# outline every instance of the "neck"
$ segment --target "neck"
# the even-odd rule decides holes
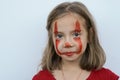
[[[79,62],[77,61],[63,61],[62,70],[61,69],[62,73],[63,80],[79,80],[80,77],[82,73],[82,69],[80,69]],[[71,76],[73,77],[70,77]]]
[[[75,71],[80,70],[79,61],[63,61],[62,65],[62,69],[68,71]]]

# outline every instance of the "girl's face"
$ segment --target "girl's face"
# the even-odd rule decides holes
[[[74,14],[70,14],[66,15],[60,18],[53,22],[52,27],[53,27],[52,32],[53,30],[53,41],[56,52],[62,59],[71,61],[76,60],[78,60],[80,58],[81,54],[83,54],[86,48],[87,43],[88,41],[87,36],[87,32],[84,25],[85,23],[84,19],[79,19],[80,17],[78,19],[78,15]]]

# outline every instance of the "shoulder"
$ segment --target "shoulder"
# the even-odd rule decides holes
[[[107,80],[118,80],[119,76],[114,73],[110,70],[106,68],[102,68],[99,70],[93,70],[90,75],[88,80],[92,80],[91,79],[93,80],[94,77],[95,80],[104,80],[102,79]],[[99,78],[100,79],[98,79],[98,78]]]
[[[32,80],[55,80],[55,79],[51,73],[52,72],[50,72],[47,70],[43,70],[39,71],[36,75],[33,76]]]

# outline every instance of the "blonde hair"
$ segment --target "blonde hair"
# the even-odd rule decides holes
[[[42,69],[46,69],[50,71],[57,69],[61,69],[61,57],[59,57],[56,53],[53,43],[52,36],[52,23],[61,16],[67,13],[74,13],[80,16],[84,19],[85,19],[86,29],[88,31],[88,35],[89,43],[88,42],[87,47],[80,61],[80,66],[82,69],[90,71],[91,70],[96,69],[100,69],[104,64],[106,60],[105,54],[104,51],[101,46],[99,42],[97,32],[95,23],[91,14],[88,10],[85,5],[79,2],[65,2],[63,3],[62,3],[55,7],[51,12],[48,17],[47,24],[46,29],[47,27],[48,35],[48,40],[46,48],[45,48],[41,64]]]

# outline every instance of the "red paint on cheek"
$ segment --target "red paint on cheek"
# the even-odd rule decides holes
[[[61,54],[59,50],[58,51],[58,46],[60,42],[60,40],[56,39],[55,41],[56,49],[58,54]],[[58,33],[57,21],[56,21],[54,25],[54,31],[55,37]]]
[[[56,39],[56,49],[58,54],[63,54],[58,50],[58,46],[60,42],[61,41]]]
[[[79,47],[79,49],[77,53],[78,54],[80,54],[82,50],[82,43],[80,38],[74,38],[74,40],[78,43]]]
[[[80,32],[81,31],[80,26],[80,24],[78,20],[77,20],[75,24],[75,31]]]

